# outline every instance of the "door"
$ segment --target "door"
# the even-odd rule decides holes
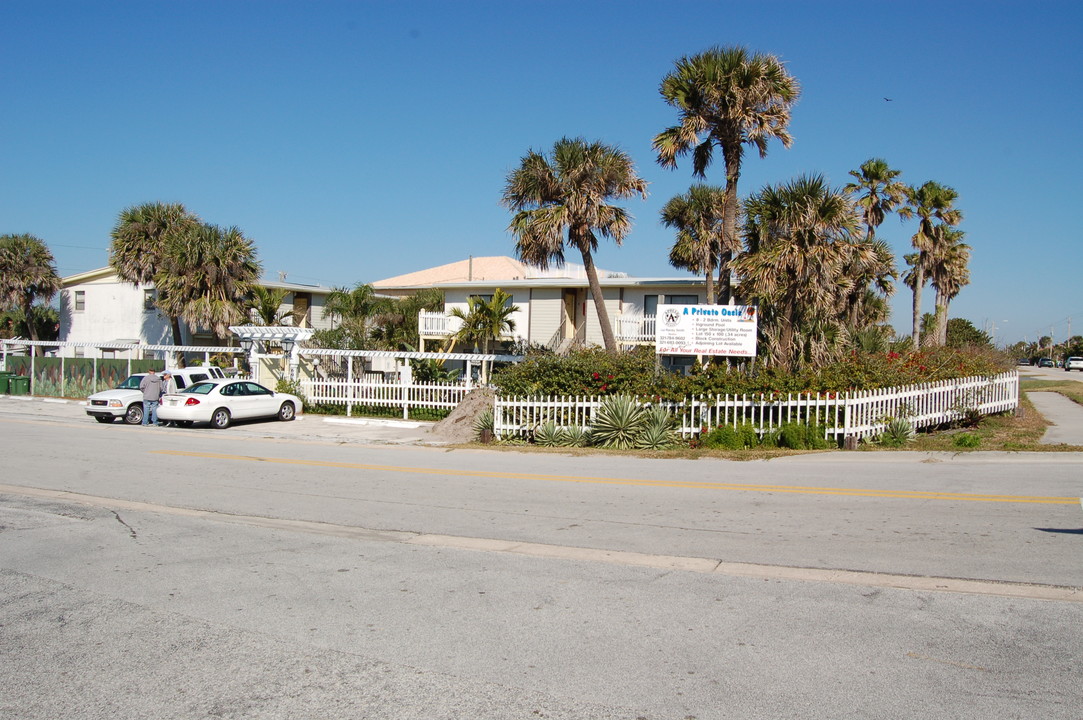
[[[566,290],[563,291],[563,315],[561,323],[562,335],[563,339],[573,339],[575,336],[575,323],[577,304],[576,300],[577,296],[575,290]]]

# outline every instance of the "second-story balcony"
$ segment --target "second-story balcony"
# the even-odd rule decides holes
[[[624,345],[654,344],[655,340],[656,315],[636,313],[617,316],[613,320],[617,341]],[[422,311],[418,314],[420,336],[425,339],[443,339],[455,334],[462,326],[462,319],[437,311]],[[562,324],[557,339],[570,337],[573,342],[578,338],[580,343],[585,333],[583,328],[577,328],[574,334],[566,333]],[[554,338],[527,338],[531,342],[550,345]]]

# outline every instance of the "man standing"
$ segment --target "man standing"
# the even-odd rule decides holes
[[[143,413],[142,426],[152,424],[156,426],[160,425],[157,415],[157,411],[162,390],[161,378],[156,373],[154,369],[150,369],[140,382],[139,388],[143,394]]]
[[[169,371],[164,371],[161,375],[161,383],[162,387],[161,394],[161,398],[168,394],[176,393],[178,389],[175,380]],[[165,427],[176,427],[176,423],[172,422],[167,422]]]

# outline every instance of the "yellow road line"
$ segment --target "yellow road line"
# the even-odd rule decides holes
[[[903,499],[951,500],[958,501],[1072,505],[1080,503],[1080,499],[1073,497],[973,494],[944,492],[834,488],[801,486],[652,480],[646,479],[551,475],[541,474],[395,466],[239,455],[172,450],[155,450],[151,453],[196,458],[333,468],[450,476],[536,480],[552,482],[563,482],[740,491],[755,492],[850,496]]]

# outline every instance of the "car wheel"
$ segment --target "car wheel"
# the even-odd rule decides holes
[[[113,423],[116,417],[109,415],[111,416],[103,416],[99,415],[94,417],[99,423],[108,424]]]
[[[216,429],[225,429],[229,427],[231,422],[231,416],[228,410],[224,408],[215,409],[211,419],[211,426]]]
[[[141,425],[143,418],[143,408],[141,404],[133,404],[128,407],[126,414],[124,416],[124,422],[131,425]]]
[[[280,408],[280,409],[277,415],[279,421],[292,421],[295,417],[295,408],[292,402],[284,402]]]

